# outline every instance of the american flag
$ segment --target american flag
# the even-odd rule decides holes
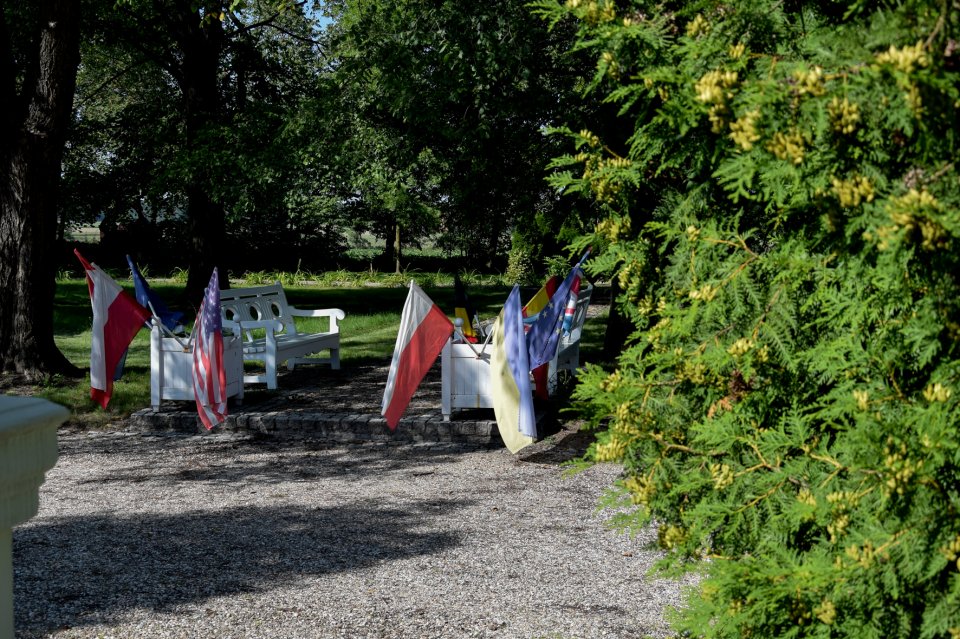
[[[223,342],[218,272],[215,267],[209,283],[195,324],[193,354],[193,384],[199,417],[208,431],[227,417],[226,379],[223,363]]]

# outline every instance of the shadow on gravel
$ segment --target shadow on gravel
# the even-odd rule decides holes
[[[355,571],[377,563],[436,553],[461,543],[457,533],[417,531],[423,522],[464,506],[463,502],[440,500],[393,508],[376,501],[300,512],[289,507],[248,507],[214,513],[198,512],[167,516],[127,517],[96,516],[71,518],[21,527],[14,531],[15,579],[15,624],[20,638],[41,636],[60,629],[104,622],[130,608],[147,608],[159,611],[182,605],[198,605],[212,597],[265,590],[298,577]]]
[[[162,438],[129,437],[121,439],[105,438],[101,441],[88,441],[83,444],[84,451],[102,454],[134,454],[139,463],[131,463],[110,473],[99,474],[79,483],[100,484],[104,482],[163,483],[193,482],[234,483],[241,481],[266,484],[291,481],[313,481],[330,478],[367,478],[374,474],[383,477],[415,477],[436,472],[440,466],[457,461],[463,450],[452,445],[428,447],[364,444],[346,447],[318,442],[291,442],[257,437],[241,440],[188,439],[182,436]],[[187,460],[183,464],[159,464],[155,461],[174,448]],[[218,451],[213,462],[210,455],[198,455],[195,461],[188,452],[193,448],[207,452]],[[62,457],[71,454],[69,450],[61,449]]]

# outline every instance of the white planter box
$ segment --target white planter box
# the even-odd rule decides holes
[[[441,353],[441,378],[442,412],[445,421],[449,421],[452,408],[493,408],[490,393],[490,351],[492,346],[485,344],[470,345],[462,343],[453,343],[449,338]]]
[[[159,328],[155,324],[151,330],[151,405],[154,410],[158,410],[162,400],[179,400],[190,401],[195,400],[192,375],[193,365],[192,347],[185,350],[178,340],[168,337],[163,337]],[[236,397],[241,401],[243,396],[243,362],[242,341],[239,337],[224,335],[223,363],[225,371],[227,398]]]

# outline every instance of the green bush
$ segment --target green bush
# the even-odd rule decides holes
[[[589,268],[619,278],[621,308],[638,329],[611,374],[593,367],[583,378],[575,395],[599,432],[590,454],[596,461],[623,460],[626,470],[619,499],[636,507],[620,519],[624,526],[659,525],[659,544],[669,551],[663,567],[701,571],[704,580],[678,615],[675,628],[702,637],[960,637],[960,450],[958,396],[960,317],[960,183],[957,170],[958,15],[950,3],[784,2],[766,0],[702,1],[687,4],[569,0],[537,4],[550,21],[575,19],[579,35],[572,48],[595,54],[598,68],[588,87],[620,107],[619,120],[633,123],[622,139],[606,139],[590,130],[568,131],[576,150],[555,161],[555,185],[603,204],[608,214],[585,244],[603,247]],[[597,131],[618,128],[597,121]]]

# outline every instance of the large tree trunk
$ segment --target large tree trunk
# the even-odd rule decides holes
[[[218,75],[224,42],[224,30],[219,18],[224,3],[210,2],[205,7],[207,17],[203,18],[187,4],[187,10],[180,9],[175,36],[182,54],[178,80],[183,95],[185,119],[186,146],[191,151],[195,150],[194,157],[204,157],[201,147],[205,144],[204,138],[212,133],[214,127],[221,124],[222,113]],[[225,213],[222,205],[210,195],[213,187],[211,173],[205,165],[195,165],[186,187],[188,227],[191,245],[188,279],[185,292],[187,303],[198,307],[214,267],[219,267],[220,288],[228,288],[228,274],[223,265],[225,234]]]
[[[0,145],[3,179],[0,189],[0,370],[25,374],[29,379],[40,379],[56,373],[78,376],[79,370],[67,361],[54,343],[53,320],[56,265],[57,199],[63,151],[74,95],[79,57],[79,0],[42,0],[38,3],[36,28],[39,32],[36,49],[25,70],[10,65],[10,32],[0,13],[0,44],[3,50],[5,66],[0,70],[0,105],[5,113]],[[18,71],[23,73],[24,83],[18,88],[15,78]]]

